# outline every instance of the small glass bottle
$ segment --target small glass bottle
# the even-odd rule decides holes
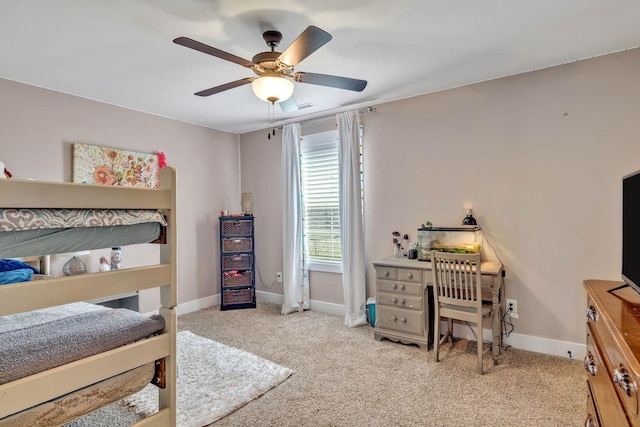
[[[418,252],[416,243],[409,243],[408,255],[408,259],[417,259]]]
[[[111,270],[117,270],[121,268],[122,264],[122,252],[121,247],[113,247],[111,253]]]

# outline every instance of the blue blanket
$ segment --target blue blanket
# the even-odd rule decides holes
[[[0,285],[19,282],[30,281],[32,277],[33,273],[38,273],[38,270],[23,262],[12,259],[0,259]]]

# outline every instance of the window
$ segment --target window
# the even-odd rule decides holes
[[[309,268],[315,270],[341,272],[341,262],[342,258],[340,224],[339,201],[339,174],[337,130],[332,130],[303,136],[301,144],[301,173],[304,196],[304,228]]]

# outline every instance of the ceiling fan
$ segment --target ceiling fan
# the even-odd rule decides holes
[[[258,77],[248,77],[197,92],[196,96],[208,96],[251,83],[254,93],[260,98],[273,104],[277,102],[283,103],[290,98],[293,92],[293,81],[297,82],[331,87],[355,91],[363,91],[368,81],[344,77],[306,72],[294,72],[294,67],[318,49],[331,40],[332,36],[324,30],[314,26],[308,26],[282,53],[275,50],[282,38],[282,34],[274,30],[269,30],[263,33],[263,39],[272,50],[256,54],[250,61],[186,37],[175,38],[174,43],[232,62],[253,70]]]

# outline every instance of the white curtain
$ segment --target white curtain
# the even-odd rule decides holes
[[[304,244],[302,190],[300,175],[300,127],[298,123],[284,125],[282,140],[282,159],[283,219],[283,286],[284,302],[282,308],[282,314],[287,314],[297,311],[302,311],[309,308],[309,288],[308,271],[305,258]]]
[[[341,237],[342,248],[343,280],[343,287],[346,310],[345,325],[349,327],[366,325],[366,265],[364,243],[364,229],[362,213],[362,199],[359,112],[352,111],[337,114],[339,146],[339,161],[340,177],[339,182]]]

